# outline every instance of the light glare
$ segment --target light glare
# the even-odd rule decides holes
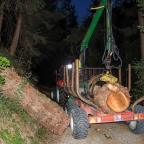
[[[68,66],[68,69],[71,69],[72,67],[72,65],[70,63]]]

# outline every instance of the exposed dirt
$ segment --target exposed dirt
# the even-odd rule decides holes
[[[106,123],[104,124],[98,124],[92,125],[90,129],[89,128],[89,133],[87,138],[82,140],[78,140],[74,139],[73,138],[70,131],[70,130],[69,126],[65,131],[61,137],[61,140],[58,141],[57,144],[144,144],[144,134],[136,134],[138,135],[131,133],[127,125],[114,123]]]

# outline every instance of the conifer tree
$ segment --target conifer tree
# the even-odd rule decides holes
[[[67,13],[65,19],[61,20],[61,24],[60,24],[62,29],[64,33],[63,34],[63,40],[62,45],[64,57],[66,57],[67,61],[69,61],[71,59],[75,58],[75,54],[74,54],[75,52],[73,51],[75,51],[73,47],[77,45],[75,44],[79,41],[79,37],[77,40],[76,37],[72,37],[76,34],[73,33],[79,33],[80,38],[83,35],[82,32],[80,37],[80,31],[82,30],[78,30],[78,20],[77,22],[78,17],[77,13],[75,9],[75,6],[71,5],[71,0],[65,0],[62,2],[62,6],[60,8],[61,11],[62,9],[66,11]]]
[[[27,1],[29,0],[21,1],[23,0],[19,0],[13,3],[14,5],[14,10],[15,10],[14,12],[18,13],[17,23],[14,35],[10,48],[10,54],[13,55],[15,54],[16,49],[20,33],[22,21],[22,17],[25,17],[22,15],[24,15],[29,18],[31,16],[36,12],[44,8],[45,4],[43,0],[39,0],[31,1],[33,0],[29,1],[31,0]]]
[[[44,33],[49,33],[49,32],[55,25],[59,20],[65,17],[65,13],[60,11],[58,13],[55,9],[59,0],[52,0],[48,1],[40,0],[16,0],[18,1],[12,0],[6,0],[5,7],[4,6],[5,17],[3,33],[4,33],[3,38],[4,41],[6,38],[6,42],[2,42],[5,43],[4,46],[9,47],[10,45],[10,51],[11,55],[12,55],[16,54],[20,60],[18,61],[22,62],[23,61],[24,63],[28,61],[31,57],[35,57],[40,56],[40,51],[38,47],[39,45],[39,48],[41,44],[46,44],[47,40],[49,39],[45,37]]]
[[[141,58],[144,59],[144,16],[143,18],[144,14],[144,1],[142,0],[137,0],[139,9],[138,10],[139,25],[138,27],[140,30],[140,35],[141,49]]]
[[[3,10],[5,3],[5,1],[1,1],[3,2],[0,4],[0,36],[1,34],[2,25],[3,19]],[[0,44],[1,42],[1,35],[0,37]]]

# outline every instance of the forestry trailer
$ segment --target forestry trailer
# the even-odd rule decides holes
[[[87,32],[83,41],[82,42],[80,50],[81,52],[80,56],[80,60],[76,59],[71,65],[65,65],[60,67],[58,75],[56,72],[56,86],[52,88],[51,95],[51,99],[59,104],[70,116],[70,125],[71,133],[74,139],[83,139],[87,137],[88,133],[88,129],[91,124],[104,123],[111,122],[115,122],[127,124],[131,132],[135,134],[140,134],[144,133],[144,107],[136,104],[144,100],[144,96],[138,100],[132,105],[130,106],[131,97],[129,93],[130,89],[130,80],[129,83],[129,88],[123,87],[118,79],[111,74],[111,69],[113,68],[120,69],[122,65],[122,61],[119,55],[118,47],[116,47],[114,38],[112,32],[111,16],[112,6],[113,1],[107,0],[101,0],[99,7],[90,8],[94,10],[97,9],[96,13],[94,14],[92,22]],[[106,68],[89,68],[85,67],[85,60],[86,50],[88,47],[88,43],[97,24],[104,10],[106,8],[106,25],[107,41],[104,54],[102,60]],[[120,60],[120,67],[111,66],[111,60],[112,56],[116,60]]]

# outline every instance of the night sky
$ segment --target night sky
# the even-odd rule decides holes
[[[90,4],[91,6],[92,2],[91,0],[71,0],[71,5],[74,5],[75,6],[76,14],[78,17],[78,22],[80,26],[82,19],[83,21],[83,16],[86,16],[90,14],[88,10],[89,8],[90,10]],[[61,7],[61,1],[58,5],[58,7]]]
[[[86,9],[89,9],[91,4],[92,4],[91,0],[72,0],[71,3],[71,5],[74,5],[76,9],[77,13],[78,17],[79,15],[78,19],[79,25],[83,19],[83,14],[85,16],[89,14],[89,11]]]

